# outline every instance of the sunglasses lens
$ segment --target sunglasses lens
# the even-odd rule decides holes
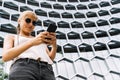
[[[26,21],[26,23],[30,23],[31,21],[32,20],[28,18],[24,21]]]
[[[31,23],[31,20],[32,19],[29,18],[25,19],[26,23],[29,23],[27,24]],[[33,21],[32,23],[35,27],[36,24],[36,21]]]
[[[35,26],[36,25],[36,21],[34,21],[31,23]]]

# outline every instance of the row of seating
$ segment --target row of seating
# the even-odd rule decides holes
[[[91,45],[84,43],[80,44],[78,47],[80,51],[81,52],[86,52],[93,51],[93,49],[94,48],[95,51],[107,50],[107,48],[106,44],[100,42],[96,42],[93,46],[93,48],[92,47]],[[63,46],[63,49],[65,53],[67,53],[78,52],[77,47],[78,46],[73,45],[69,43],[67,43],[67,44]],[[107,44],[110,49],[119,48],[120,46],[120,42],[118,41],[112,40],[107,43]]]
[[[74,10],[78,9],[76,10],[85,9],[91,9],[103,7],[111,6],[111,4],[107,1],[102,1],[98,4],[94,3],[89,3],[88,5],[84,4],[80,4],[82,3],[76,5],[68,4],[67,4],[63,6],[62,4],[56,3],[52,5],[49,3],[47,2],[42,2],[40,3],[41,7],[48,8],[52,8],[53,5],[54,10],[55,9],[61,9],[70,10]],[[116,4],[118,4],[117,2]],[[114,3],[113,5],[115,5]],[[120,3],[120,2],[119,1],[119,3]],[[64,9],[64,7],[65,7],[65,8]]]
[[[64,45],[63,48],[64,52],[67,53],[78,52],[77,48],[77,46],[74,45],[70,43],[68,43]],[[79,48],[80,52],[86,52],[93,51],[92,46],[88,44],[84,43],[83,43],[79,45],[78,48]],[[93,46],[95,51],[106,50],[107,50],[106,44],[100,42],[96,42]],[[108,45],[110,49],[119,48],[120,48],[120,42],[118,41],[112,40],[108,42],[107,45]],[[0,37],[0,47],[3,47],[3,44],[4,38]],[[58,46],[57,52],[61,52],[61,50],[62,50],[60,45],[56,45]],[[51,47],[48,48],[51,49]]]
[[[55,1],[60,2],[79,2],[83,3],[86,2],[90,2],[95,1],[93,2],[97,1],[101,1],[99,0],[49,0],[47,1],[52,1],[57,2]],[[118,0],[110,0],[108,1],[112,3],[110,4],[114,4],[112,5],[120,3],[120,1]],[[19,1],[21,0],[16,0]],[[102,1],[104,0],[102,0],[100,0]],[[108,0],[105,0],[106,1]]]
[[[68,2],[66,1],[71,2],[78,2],[78,0],[57,0],[59,2]],[[35,0],[27,0],[27,3],[28,2],[32,2],[30,3],[34,2],[33,3],[37,1]],[[26,1],[24,0],[20,1],[22,0],[14,0],[20,2],[25,3]],[[90,1],[88,0],[79,0],[81,2],[85,2]],[[46,0],[49,1],[57,1],[55,0]],[[96,0],[90,0],[92,1],[98,1]]]
[[[58,2],[67,2],[67,0],[57,0]],[[78,2],[78,0],[75,0],[73,1],[73,0],[68,0],[69,2]],[[90,0],[79,0],[80,2],[86,2]],[[48,1],[56,1],[56,0],[48,0]],[[96,1],[94,0],[94,1]],[[92,0],[93,1],[93,0]]]
[[[82,28],[87,27],[85,28],[95,27],[99,26],[99,27],[108,25],[109,27],[109,24],[107,20],[100,19],[95,22],[88,20],[86,20],[86,21],[82,23],[77,21],[74,21],[69,24],[68,22],[64,21],[55,22],[51,20],[45,20],[44,19],[43,24],[46,28],[50,23],[56,24],[57,22],[58,27],[61,28],[70,28],[70,24],[72,28]],[[114,17],[113,17],[109,19],[110,24],[115,24],[120,23],[120,18]],[[41,23],[39,20],[39,24]],[[42,25],[38,25],[40,26]],[[97,24],[96,25],[96,23],[97,23]]]
[[[98,0],[57,0],[57,2],[81,2],[82,3],[82,2],[86,2],[89,1],[90,2],[90,1],[98,1]],[[35,4],[39,4],[39,2],[35,0],[27,0],[27,2],[29,4],[37,6]],[[112,5],[120,3],[120,1],[119,0],[111,0],[110,2],[111,2]],[[107,2],[107,5],[108,5],[108,2],[107,1],[102,1],[99,3],[99,5],[102,5],[105,4],[106,5],[106,3],[104,3],[104,2]],[[14,1],[18,1],[18,2],[26,3],[26,0],[14,0]],[[55,1],[56,2],[56,0],[48,0],[48,1]],[[46,1],[47,2],[47,1]],[[103,2],[103,3],[102,3]]]
[[[108,33],[111,35],[111,36],[118,35],[120,34],[120,29],[114,28],[112,28],[108,30],[108,32],[107,34],[107,31],[102,30],[98,30],[94,32],[94,34],[92,32],[86,31],[82,32],[81,35],[83,39],[95,38],[95,36],[93,35],[95,34],[97,38],[102,37],[108,37]],[[11,24],[1,24],[0,28],[1,26],[0,31],[2,31],[4,32],[16,34],[17,32],[16,31],[16,27]],[[78,33],[76,32],[72,31],[68,33],[67,32],[68,39],[81,39],[80,34],[79,36],[79,31]],[[66,39],[66,34],[60,31],[56,31],[56,35],[57,39]],[[38,34],[43,31],[45,30],[38,30],[37,33]],[[35,36],[35,32],[33,32],[32,35]]]
[[[85,13],[75,11],[77,12],[73,14],[72,13],[66,12],[61,13],[61,14],[55,11],[51,11],[47,12],[41,9],[37,9],[36,8],[35,13],[40,16],[44,16],[48,17],[46,16],[57,18],[62,18],[60,17],[65,18],[74,18],[72,17],[77,18],[87,18],[85,17],[90,18],[102,16],[107,16],[107,15],[120,13],[120,8],[116,8],[114,7],[109,10],[111,11],[105,10],[100,10],[97,12],[89,11]],[[31,10],[32,12],[32,9],[31,9],[26,6],[21,6],[20,10],[21,12],[27,10]],[[10,14],[6,11],[2,9],[0,9],[0,13],[1,12],[0,14],[2,14],[4,15],[2,16],[7,15],[8,15],[8,19]],[[14,7],[12,8],[16,9],[18,8]],[[10,8],[9,6],[8,8]]]
[[[90,3],[88,4],[88,8],[87,7],[85,4],[79,4],[75,6],[71,4],[67,4],[63,6],[63,5],[56,3],[54,5],[53,3],[53,8],[56,9],[63,9],[63,11],[65,6],[65,10],[77,10],[75,9],[80,10],[87,9],[89,8],[90,9],[99,8],[99,6],[98,5],[94,3]],[[6,1],[5,1],[3,5],[3,6],[11,9],[16,10],[18,11],[19,7],[19,6],[12,2]],[[52,8],[52,5],[50,3],[46,2],[41,2],[40,5],[40,7],[48,8]],[[110,6],[110,3],[105,1],[103,1],[99,3],[100,7],[105,7]],[[34,4],[31,0],[31,2],[34,6],[38,6],[39,8],[39,2],[38,4],[35,0]],[[0,1],[0,6],[2,6],[2,1]],[[21,10],[19,11],[22,11],[23,7],[21,6],[20,5]],[[26,7],[26,8],[32,10],[32,9],[27,6]],[[29,4],[30,2],[27,3]],[[28,0],[28,1],[29,1],[29,0]]]
[[[47,12],[41,9],[39,9],[35,10],[35,13],[40,16],[47,16],[48,13],[49,16],[50,17],[59,18],[63,17],[61,18],[74,18],[72,17],[77,18],[86,18],[87,17],[88,18],[96,17],[101,16],[107,16],[107,15],[120,13],[120,8],[114,8],[116,7],[111,8],[108,12],[108,10],[100,10],[97,12],[89,11],[85,13],[75,11],[77,12],[73,14],[69,12],[62,12],[61,14],[55,11],[49,11],[47,14]],[[110,13],[109,14],[109,12],[110,12]],[[86,16],[86,17],[85,17],[85,16]]]
[[[88,7],[90,9],[99,8],[99,6],[95,3],[89,3],[88,5],[83,4],[79,4],[75,6],[71,4],[67,4],[63,6],[64,5],[62,5],[58,3],[51,5],[50,3],[46,2],[42,2],[40,3],[41,7],[48,8],[52,8],[52,5],[54,9],[64,9],[64,6],[67,11],[68,10],[76,10],[77,7],[78,11],[80,9],[87,9],[87,5]],[[110,3],[106,1],[103,1],[99,3],[100,7],[105,7],[110,6]]]
[[[79,32],[75,32],[73,31],[69,32],[66,34],[60,31],[56,31],[56,35],[57,39],[67,39],[66,36],[67,34],[68,39],[73,39],[71,40],[75,39],[73,40],[77,39],[81,39],[81,37],[84,39],[89,39],[93,38],[93,40],[96,36],[97,38],[104,37],[108,37],[109,35],[112,36],[119,35],[120,33],[120,29],[114,28],[112,28],[108,30],[108,34],[106,31],[102,30],[98,30],[94,32],[94,34],[92,32],[86,31],[82,32],[80,37],[80,33]],[[41,32],[45,31],[43,30],[38,30],[37,33],[38,34]],[[33,32],[32,35],[35,36],[35,32]],[[95,36],[93,35],[95,34]]]
[[[39,20],[37,22],[37,26],[42,26],[42,23],[43,23],[43,26],[47,27],[50,23],[56,24],[57,22],[58,27],[61,28],[70,28],[71,25],[71,28],[82,28],[86,27],[84,28],[96,27],[107,26],[108,24],[108,26],[111,24],[115,24],[120,23],[120,18],[114,17],[113,17],[109,19],[109,22],[106,20],[100,19],[95,22],[88,20],[86,20],[86,21],[82,23],[77,21],[74,21],[69,24],[68,22],[63,21],[55,22],[51,20],[45,20],[42,22],[43,21]],[[17,21],[18,17],[18,15],[16,14],[11,16],[11,20],[16,21]],[[9,15],[3,14],[1,14],[1,18],[9,19]],[[110,24],[108,23],[110,22]]]

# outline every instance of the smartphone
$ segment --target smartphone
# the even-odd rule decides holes
[[[54,24],[49,24],[48,28],[47,29],[48,32],[56,32],[57,26]],[[44,38],[50,40],[52,39],[50,38]]]
[[[49,24],[48,28],[47,29],[48,32],[55,32],[57,28],[58,27],[54,24]]]

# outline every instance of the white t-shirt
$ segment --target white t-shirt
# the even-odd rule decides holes
[[[42,62],[43,61],[50,63],[48,64],[53,64],[53,62],[48,55],[46,51],[47,47],[48,46],[44,43],[42,43],[42,44],[34,46],[31,47],[18,56],[16,59],[23,58],[28,58],[38,60],[36,59],[40,58]],[[19,36],[18,38],[16,34],[14,42],[14,46],[18,46],[18,45],[22,44],[31,39],[32,38],[29,38],[21,36]]]
[[[53,64],[53,62],[48,55],[46,51],[47,45],[43,43],[42,44],[34,46],[33,46],[22,53],[17,57],[13,60],[11,60],[5,63],[5,67],[4,68],[5,70],[4,71],[9,74],[9,70],[12,63],[14,63],[14,61],[20,58],[26,58],[35,59],[35,60],[39,58],[42,60],[40,61],[44,61],[49,63],[47,64]],[[32,38],[29,38],[21,36],[15,35],[14,46],[17,46],[24,43],[30,39]]]

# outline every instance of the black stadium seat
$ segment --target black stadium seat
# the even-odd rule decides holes
[[[36,9],[35,12],[37,15],[42,16],[47,16],[47,12],[41,9]]]
[[[111,11],[110,12],[113,14],[120,13],[120,8],[113,8],[109,10]]]
[[[10,14],[4,10],[2,9],[0,9],[0,17],[2,18],[9,19],[10,18]]]
[[[27,6],[20,6],[20,11],[22,12],[28,10],[32,11],[34,10]]]
[[[92,21],[85,21],[84,23],[85,27],[96,27],[95,23]]]
[[[44,26],[48,27],[49,24],[55,24],[55,22],[50,20],[44,20],[43,23]]]
[[[110,49],[112,49],[119,48],[120,46],[120,41],[110,40],[112,41],[108,42],[108,45]]]
[[[47,13],[49,14],[49,17],[60,18],[60,14],[58,12],[52,11]]]
[[[91,17],[97,17],[97,14],[94,12],[90,11],[86,13],[86,14],[88,18]]]
[[[4,47],[3,46],[3,44],[4,38],[0,36],[0,48]]]
[[[2,6],[3,1],[1,0],[0,1],[0,6]]]
[[[53,8],[56,9],[64,9],[64,8],[61,4],[55,3],[57,4],[53,4]]]
[[[120,18],[114,17],[113,17],[109,19],[110,23],[113,24],[120,23]]]
[[[16,21],[18,20],[19,14],[12,14],[11,16],[11,20]]]
[[[69,25],[70,24],[64,21],[60,21],[57,23],[59,28],[70,28]]]
[[[67,2],[67,0],[58,0],[58,2]]]
[[[96,51],[106,50],[107,48],[105,44],[100,42],[97,42],[93,45],[95,50]]]
[[[80,39],[80,35],[77,33],[72,31],[67,34],[68,35],[68,39]]]
[[[77,51],[77,47],[74,45],[67,43],[69,44],[67,44],[63,46],[65,54],[66,53],[79,52]]]
[[[111,36],[118,35],[120,35],[120,29],[112,28],[108,31]]]
[[[110,6],[109,2],[105,1],[103,1],[98,4],[102,7]]]
[[[27,0],[27,4],[35,6],[39,6],[39,2],[35,0]]]
[[[1,25],[0,28],[1,26],[1,31],[11,33],[16,34],[16,27],[11,24],[7,23],[9,24],[1,24]]]
[[[107,37],[108,36],[106,31],[101,30],[97,30],[95,33],[95,34],[98,38],[101,37]]]
[[[66,4],[68,5],[65,5],[66,10],[75,10],[75,6],[70,4]]]
[[[71,24],[71,27],[74,28],[83,28],[83,27],[82,23],[75,21],[74,20]]]
[[[98,26],[102,26],[109,25],[107,20],[99,19],[97,22]]]
[[[88,7],[91,9],[95,8],[99,8],[97,4],[93,3],[89,3],[91,4],[88,4]]]
[[[48,8],[52,8],[51,4],[50,4],[46,2],[41,2],[40,5],[41,3],[41,7]]]
[[[83,38],[84,39],[94,38],[94,37],[93,33],[86,31],[85,31],[81,34]]]
[[[59,31],[56,31],[56,35],[57,39],[66,39],[66,35],[63,33]]]
[[[69,0],[69,2],[78,2],[78,0]]]
[[[81,2],[88,2],[90,0],[78,0]]]
[[[77,12],[74,14],[75,18],[85,18],[85,15],[83,13]]]
[[[77,7],[78,10],[85,9],[87,9],[87,6],[83,4],[78,4]]]
[[[18,5],[17,5],[12,2],[4,2],[4,7],[9,8],[15,10],[19,11],[18,10]]]
[[[104,16],[109,15],[109,12],[106,10],[99,10],[98,13],[100,16]]]
[[[72,18],[73,17],[71,13],[65,12],[63,14],[62,12],[62,17],[65,18]]]
[[[78,46],[81,53],[82,52],[88,52],[93,51],[91,45],[84,43],[83,43]]]
[[[120,0],[111,0],[111,2],[113,5],[118,4],[120,3]]]

